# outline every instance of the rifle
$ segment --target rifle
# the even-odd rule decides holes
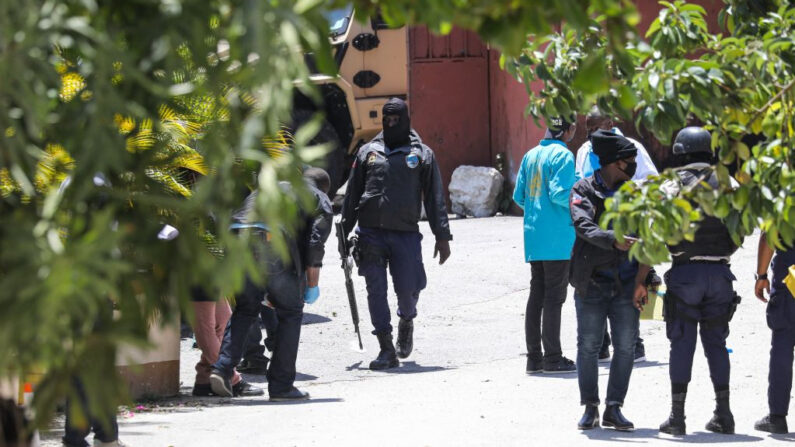
[[[359,326],[359,317],[357,304],[352,279],[353,260],[351,254],[350,245],[345,235],[341,219],[335,221],[336,234],[338,241],[338,248],[341,259],[341,265],[344,272],[346,289],[350,307],[352,319],[357,336],[360,350],[364,349],[363,348]]]

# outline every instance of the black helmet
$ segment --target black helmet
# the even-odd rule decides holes
[[[683,129],[677,134],[673,147],[673,155],[680,155],[698,153],[703,153],[712,154],[711,143],[711,136],[709,132],[701,127],[690,126]]]

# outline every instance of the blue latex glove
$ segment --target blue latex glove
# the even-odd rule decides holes
[[[317,301],[320,295],[319,286],[313,287],[308,287],[305,292],[304,301],[308,304],[312,304]]]

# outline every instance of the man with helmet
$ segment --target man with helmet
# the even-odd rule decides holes
[[[734,434],[735,425],[729,404],[729,383],[730,363],[725,341],[729,333],[729,323],[739,301],[731,283],[736,279],[730,270],[730,257],[738,247],[733,241],[725,224],[716,217],[705,215],[692,241],[684,240],[669,247],[672,259],[672,267],[665,275],[667,290],[665,302],[665,315],[667,334],[670,341],[670,356],[669,371],[672,395],[672,409],[669,419],[660,426],[660,432],[683,436],[686,432],[684,408],[698,332],[700,332],[703,349],[707,358],[716,398],[716,408],[713,416],[706,426],[707,430],[718,433]],[[720,188],[718,179],[712,164],[715,158],[712,151],[710,133],[701,127],[687,127],[680,131],[673,146],[674,161],[682,188]],[[667,184],[670,193],[678,193],[678,185]]]
[[[378,357],[370,363],[370,369],[379,370],[398,367],[398,357],[407,358],[413,347],[413,320],[417,314],[416,307],[420,292],[426,285],[426,276],[422,260],[421,245],[422,236],[418,226],[423,203],[433,235],[436,239],[434,257],[438,254],[442,265],[450,255],[449,241],[453,239],[450,231],[439,168],[432,150],[423,144],[418,134],[411,128],[408,107],[404,101],[393,97],[382,108],[383,131],[359,150],[351,170],[341,214],[341,220],[345,238],[358,222],[359,274],[365,277],[370,315],[380,347]],[[391,274],[398,303],[397,314],[399,318],[397,348],[393,345],[391,319],[387,298],[387,265]]]

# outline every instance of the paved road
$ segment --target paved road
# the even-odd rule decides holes
[[[421,226],[426,238],[422,243],[430,287],[422,294],[415,326],[415,352],[399,369],[389,372],[372,372],[364,368],[377,353],[377,341],[370,333],[363,278],[355,278],[363,320],[362,327],[366,353],[357,352],[333,235],[328,242],[327,261],[321,276],[321,299],[309,308],[298,359],[299,385],[314,396],[308,403],[270,404],[265,398],[231,399],[193,399],[186,397],[145,405],[120,419],[122,441],[134,446],[431,445],[511,445],[597,443],[612,441],[665,445],[671,442],[748,443],[763,444],[795,440],[795,436],[771,437],[753,430],[753,422],[766,412],[766,385],[769,332],[765,326],[764,307],[752,297],[757,237],[750,237],[733,261],[738,288],[744,299],[734,320],[728,344],[732,351],[732,394],[738,434],[733,436],[715,435],[702,430],[712,411],[712,392],[705,359],[699,347],[687,408],[689,436],[683,440],[659,435],[656,428],[669,412],[668,349],[662,322],[642,321],[641,334],[646,340],[648,361],[635,368],[624,411],[639,429],[632,434],[604,430],[578,432],[575,425],[581,413],[575,376],[525,376],[523,318],[529,284],[529,266],[522,262],[522,220],[515,217],[453,220],[453,255],[443,267],[432,260],[433,238],[425,223]],[[562,339],[565,356],[576,357],[576,326],[571,290],[563,312]],[[198,352],[183,340],[182,373],[183,393],[189,393]],[[602,396],[606,387],[607,369],[601,368]],[[57,430],[43,434],[50,441],[58,435]],[[249,381],[261,383],[262,377],[251,376]]]

